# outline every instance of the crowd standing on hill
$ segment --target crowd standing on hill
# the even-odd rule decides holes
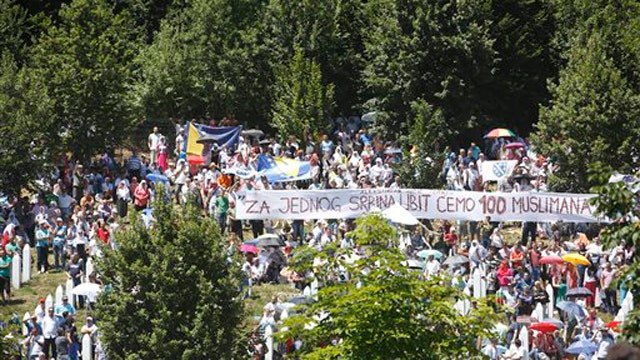
[[[138,211],[148,226],[153,226],[152,203],[157,196],[164,196],[179,205],[193,200],[205,216],[215,218],[223,234],[229,237],[230,252],[240,251],[247,229],[256,238],[264,234],[275,234],[283,244],[245,253],[242,268],[249,286],[267,282],[288,281],[302,289],[307,275],[283,271],[296,247],[307,246],[321,249],[332,242],[363,256],[351,237],[354,221],[347,219],[319,219],[315,221],[237,220],[235,212],[236,194],[241,191],[257,191],[275,189],[341,189],[404,188],[404,182],[393,167],[403,161],[411,161],[418,154],[412,150],[405,159],[398,145],[372,133],[358,117],[335,118],[333,131],[318,137],[275,139],[240,138],[236,146],[217,149],[208,164],[194,167],[189,165],[182,150],[185,143],[184,127],[177,125],[175,134],[166,137],[155,127],[149,136],[145,154],[134,152],[122,163],[105,153],[86,164],[70,161],[58,168],[39,193],[29,197],[6,199],[2,209],[2,248],[0,252],[0,288],[4,299],[11,297],[10,278],[11,255],[20,254],[26,243],[36,248],[36,268],[42,273],[54,270],[65,271],[77,286],[85,275],[93,282],[100,283],[100,274],[85,274],[87,258],[100,256],[101,248],[106,246],[117,249],[117,233],[131,210]],[[400,246],[408,258],[419,260],[425,279],[447,273],[453,277],[452,285],[473,291],[471,273],[481,268],[488,292],[512,310],[505,315],[506,330],[480,347],[490,359],[561,359],[570,354],[583,358],[604,359],[618,332],[600,319],[603,312],[615,316],[628,294],[624,270],[635,258],[635,249],[624,241],[608,249],[599,242],[599,228],[582,224],[521,223],[522,236],[514,242],[505,238],[504,229],[513,229],[514,223],[497,223],[488,217],[480,221],[435,221],[412,227],[399,227]],[[544,157],[533,154],[524,139],[497,138],[486,143],[486,155],[476,143],[449,154],[442,167],[441,179],[448,189],[463,191],[546,191],[546,179],[555,169]],[[99,341],[99,330],[91,316],[77,331],[76,308],[65,299],[63,307],[46,309],[42,300],[26,324],[29,333],[22,343],[28,359],[77,359],[80,346],[78,334],[90,334],[94,340],[96,359],[106,356]],[[311,175],[308,181],[271,183],[264,177],[241,179],[225,171],[231,168],[255,169],[260,154],[310,161]],[[571,312],[558,307],[550,317],[560,322],[552,331],[529,331],[529,348],[524,350],[519,333],[522,326],[542,319],[529,319],[537,304],[547,305],[551,300],[556,305],[567,302]],[[517,164],[511,174],[496,184],[483,181],[480,169],[487,159],[517,160]],[[267,305],[252,341],[255,359],[263,358],[265,348],[260,335],[267,325],[277,327],[279,299],[275,299]],[[581,263],[561,260],[546,264],[543,260],[576,253],[589,260]],[[587,341],[597,347],[580,353],[566,352],[575,341]],[[285,352],[301,344],[294,342],[277,350]],[[81,297],[76,307],[91,307]],[[159,182],[164,183],[166,194],[158,194]],[[458,257],[464,261],[453,264],[446,261]],[[436,251],[427,256],[420,255],[423,250]],[[233,120],[226,119],[224,125],[233,125]],[[523,145],[507,147],[510,142]]]

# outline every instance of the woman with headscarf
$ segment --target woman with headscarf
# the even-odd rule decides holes
[[[507,260],[503,260],[501,264],[496,273],[501,289],[508,287],[512,280],[514,275],[513,270],[509,267],[508,262]]]
[[[150,196],[151,196],[146,180],[142,180],[136,189],[134,193],[134,205],[137,211],[140,211],[147,208]]]
[[[128,203],[131,200],[130,191],[127,185],[124,181],[120,181],[117,188],[116,193],[116,204],[119,217],[127,217]]]
[[[157,157],[157,162],[160,169],[161,167],[163,174],[168,169],[168,165],[167,161],[168,153],[169,149],[166,143],[166,138],[163,136],[161,136],[160,139],[157,149],[158,156]]]

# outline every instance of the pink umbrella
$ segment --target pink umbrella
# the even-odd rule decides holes
[[[240,250],[242,252],[253,253],[257,254],[258,252],[258,248],[255,246],[246,244],[242,244]]]
[[[522,148],[526,147],[526,145],[520,142],[513,142],[506,145],[505,144],[505,148],[509,149],[516,148]]]
[[[559,256],[554,255],[550,255],[548,256],[544,256],[540,259],[540,263],[544,265],[557,264],[563,264],[564,262],[564,260]]]

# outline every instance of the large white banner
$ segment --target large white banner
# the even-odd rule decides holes
[[[498,161],[484,161],[480,170],[481,172],[483,182],[484,181],[497,181],[501,179],[510,175],[517,164],[519,162],[515,160],[500,160]]]
[[[329,219],[356,218],[373,211],[382,211],[395,204],[401,205],[417,218],[423,219],[472,220],[479,221],[490,215],[492,221],[518,221],[547,222],[561,220],[568,222],[595,222],[599,221],[594,214],[595,209],[589,204],[589,200],[596,195],[586,194],[524,192],[499,193],[459,191],[421,190],[415,189],[339,189],[335,190],[309,190],[287,191],[280,190],[254,191],[237,194],[236,205],[236,218],[241,219]]]

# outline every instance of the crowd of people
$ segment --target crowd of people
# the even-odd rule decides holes
[[[337,118],[332,131],[316,139],[308,133],[303,140],[290,136],[281,141],[275,138],[240,138],[236,146],[214,148],[208,163],[193,166],[185,159],[185,126],[176,126],[176,134],[163,135],[154,127],[142,152],[134,152],[120,163],[106,153],[87,163],[69,161],[60,166],[38,194],[28,197],[7,199],[2,214],[3,239],[0,254],[0,279],[3,298],[10,295],[10,258],[28,243],[37,249],[36,269],[41,273],[58,270],[66,272],[75,285],[80,284],[88,257],[99,256],[101,246],[117,247],[117,234],[129,211],[135,209],[148,221],[152,221],[148,210],[157,194],[157,184],[164,183],[167,198],[181,205],[191,201],[201,208],[203,215],[215,218],[222,233],[229,237],[231,251],[239,251],[246,232],[251,232],[254,239],[268,233],[277,236],[285,246],[272,246],[257,253],[246,252],[243,267],[247,285],[288,280],[304,288],[305,274],[281,274],[296,247],[307,246],[321,249],[330,243],[358,252],[350,235],[355,223],[350,219],[286,220],[239,220],[235,212],[236,194],[241,191],[258,191],[272,189],[315,189],[402,188],[406,185],[394,170],[394,165],[403,161],[398,145],[372,133],[358,117]],[[514,224],[494,222],[488,217],[481,221],[434,221],[424,226],[399,229],[400,244],[408,259],[420,260],[424,277],[432,277],[448,271],[456,282],[451,286],[473,287],[470,276],[476,268],[482,269],[489,294],[493,294],[512,311],[504,319],[509,331],[483,345],[483,352],[491,359],[525,359],[517,333],[523,324],[517,318],[530,315],[538,303],[545,304],[550,301],[546,288],[551,285],[555,305],[565,300],[578,303],[584,311],[572,317],[559,308],[557,318],[562,324],[555,332],[531,332],[527,358],[560,359],[567,355],[566,348],[576,340],[587,340],[597,345],[597,351],[575,355],[603,360],[617,332],[599,319],[604,312],[615,316],[628,293],[626,281],[621,275],[636,256],[633,246],[623,242],[607,249],[599,242],[599,229],[583,224],[522,223],[522,237],[513,242],[506,239],[501,232]],[[523,139],[511,139],[523,145],[512,146],[502,137],[486,142],[487,156],[475,143],[448,156],[442,167],[442,181],[449,190],[502,191],[546,191],[546,180],[554,167],[544,157],[533,154]],[[28,324],[29,334],[23,343],[30,358],[77,358],[78,342],[74,316],[75,307],[61,309],[41,309]],[[271,183],[264,177],[239,178],[229,173],[230,168],[256,169],[259,155],[280,156],[310,162],[310,180]],[[511,173],[496,184],[482,180],[481,163],[489,158],[515,160],[517,164]],[[566,262],[543,264],[544,257],[559,257],[569,253],[578,253],[588,259],[588,265]],[[90,333],[98,346],[95,354],[102,354],[96,325],[90,317],[79,333]],[[256,334],[267,324],[277,324],[273,305],[267,307]],[[447,259],[460,255],[468,260],[454,267],[447,265]],[[255,340],[255,359],[263,355],[264,345]],[[419,256],[424,249],[436,250],[441,256]],[[588,289],[582,296],[570,296],[572,289]],[[98,274],[87,274],[93,282],[100,282]],[[506,346],[508,351],[498,351],[500,346]]]

